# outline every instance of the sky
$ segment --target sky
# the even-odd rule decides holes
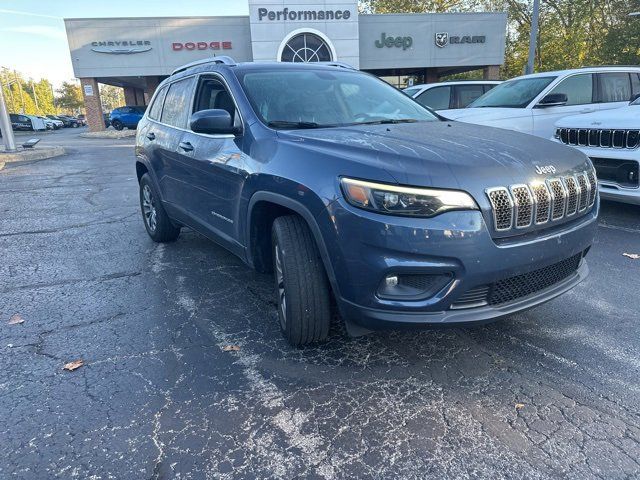
[[[178,1],[158,0],[108,0],[104,1],[80,0],[0,0],[0,66],[16,70],[33,79],[47,78],[57,87],[63,82],[74,78],[63,19],[68,18],[78,18],[168,16],[195,16],[248,15],[248,5],[246,0],[182,0]]]

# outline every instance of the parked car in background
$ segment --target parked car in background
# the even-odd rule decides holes
[[[50,115],[46,115],[46,117],[52,120],[60,122],[62,127],[66,127],[65,128],[70,126],[70,121],[66,119],[61,116],[54,115],[48,114]]]
[[[403,92],[415,99],[419,103],[437,111],[444,110],[465,108],[474,101],[492,88],[501,83],[500,81],[451,81],[445,82],[416,85],[404,89]]]
[[[49,117],[41,116],[35,116],[38,118],[42,120],[45,124],[46,130],[54,130],[56,129],[56,125],[54,124],[53,120],[48,118]]]
[[[31,119],[27,115],[11,113],[10,115],[10,119],[12,126],[13,131],[32,131],[33,129]]]
[[[509,131],[443,120],[379,78],[347,67],[305,63],[234,63],[228,56],[179,68],[157,88],[150,107],[138,126],[135,151],[141,216],[150,239],[159,242],[175,241],[185,225],[218,242],[261,272],[274,271],[274,292],[280,327],[290,344],[301,345],[326,339],[330,326],[332,295],[351,333],[375,328],[483,322],[527,309],[567,292],[589,274],[585,258],[597,229],[598,195],[591,161],[582,153],[544,139]]]
[[[556,123],[555,140],[578,149],[590,157],[595,168],[602,198],[640,205],[640,95],[626,107],[582,115],[564,117]]]
[[[67,124],[64,126],[68,127],[77,128],[81,126],[82,126],[82,122],[78,119],[74,117],[65,115],[60,115],[59,117],[64,121],[66,120]]]
[[[640,93],[640,67],[590,67],[570,70],[538,73],[519,77],[504,82],[488,92],[474,102],[467,109],[442,111],[438,112],[447,118],[464,122],[514,130],[550,139],[554,135],[556,122],[563,117],[570,115],[583,114],[625,106],[635,94]]]
[[[56,130],[64,127],[64,123],[62,120],[58,119],[53,116],[47,115],[45,118],[53,123],[54,127]]]
[[[139,122],[145,112],[146,107],[142,106],[125,106],[123,107],[119,107],[113,110],[110,115],[110,124],[117,130],[121,130],[126,127],[126,128],[133,129],[137,128]]]
[[[81,123],[81,125],[86,126],[87,124],[86,117],[84,114],[80,114],[76,117]]]

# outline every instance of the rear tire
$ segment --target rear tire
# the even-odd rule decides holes
[[[282,332],[289,343],[294,346],[301,346],[325,340],[328,335],[331,317],[330,306],[330,291],[329,284],[317,246],[309,228],[304,220],[296,215],[275,218],[272,229],[272,241],[274,272],[279,321]]]
[[[174,226],[163,207],[154,185],[148,173],[145,173],[140,180],[140,204],[144,224],[148,234],[152,240],[159,243],[172,242],[176,240],[180,233],[180,227]]]
[[[119,130],[119,131],[124,129],[124,126],[122,122],[118,120],[116,120],[112,122],[112,127],[113,125],[114,129]]]

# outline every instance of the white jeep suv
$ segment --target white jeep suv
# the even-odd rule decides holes
[[[564,117],[556,123],[555,139],[559,142],[573,146],[590,157],[595,168],[600,188],[600,194],[602,198],[640,205],[640,187],[639,183],[640,157],[640,96],[627,106],[622,108],[589,114]]]
[[[442,110],[437,113],[454,120],[514,130],[547,138],[554,136],[554,125],[559,119],[569,115],[584,114],[626,106],[632,97],[640,93],[640,67],[594,67],[561,71],[538,73],[519,77],[506,81],[492,89],[472,103],[468,108],[457,110]]]

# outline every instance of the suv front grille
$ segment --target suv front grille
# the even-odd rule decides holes
[[[540,225],[558,221],[584,211],[595,203],[597,188],[596,175],[590,170],[578,174],[547,179],[546,182],[536,182],[529,185],[521,184],[504,187],[487,188],[486,193],[490,201],[495,231],[502,232],[527,228],[533,224]]]
[[[494,306],[509,303],[553,286],[567,279],[577,271],[585,251],[546,267],[523,274],[503,279],[491,284],[478,286],[467,291],[451,305],[451,309],[473,308],[488,305]]]
[[[565,144],[569,145],[602,148],[634,149],[640,147],[640,130],[636,129],[632,130],[620,129],[587,129],[565,128],[556,128],[556,138]]]

